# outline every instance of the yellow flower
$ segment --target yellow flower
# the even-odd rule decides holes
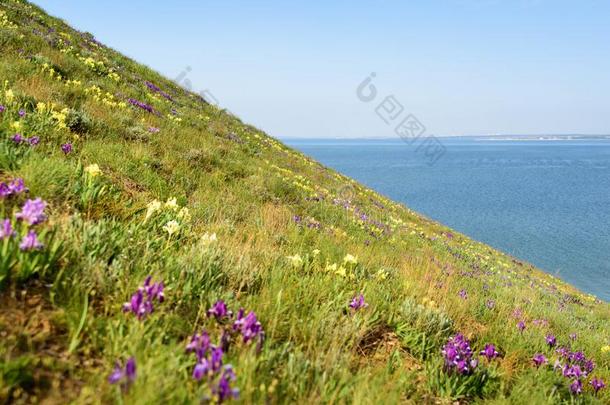
[[[174,234],[178,232],[180,230],[180,226],[178,222],[176,220],[172,220],[162,227],[167,232],[170,237]]]
[[[16,121],[12,123],[11,126],[15,131],[19,131],[20,130],[22,126],[20,121]]]
[[[297,254],[292,256],[287,256],[287,258],[291,263],[292,266],[296,268],[300,267],[303,265],[303,261],[300,255]]]
[[[145,220],[147,220],[157,211],[161,208],[161,202],[157,200],[154,200],[148,204],[147,207],[147,211],[146,215]]]
[[[358,262],[357,257],[354,256],[350,254],[346,254],[346,255],[343,260],[343,262],[347,264],[351,264],[356,265]]]
[[[337,264],[335,263],[331,264],[327,264],[325,268],[326,271],[329,272],[336,272],[337,268]]]
[[[42,113],[46,110],[46,104],[42,102],[38,102],[36,107],[39,112]]]
[[[14,94],[12,90],[13,89],[9,89],[5,91],[5,101],[10,104],[14,99]]]
[[[211,244],[216,242],[217,240],[217,238],[216,233],[208,234],[207,232],[202,236],[201,241],[201,243],[205,246],[211,245]]]
[[[601,350],[602,353],[609,353],[610,351],[610,345],[606,345],[602,347]]]
[[[101,174],[102,172],[98,165],[99,164],[90,164],[89,166],[85,167],[84,171],[92,177],[95,177]]]
[[[172,197],[167,200],[164,206],[166,207],[164,208],[168,208],[172,210],[176,210],[178,209],[177,200],[175,197]]]
[[[386,273],[388,272],[383,269],[379,269],[376,274],[377,279],[381,280],[385,280],[386,279],[388,274]]]
[[[191,216],[188,208],[186,207],[182,207],[184,208],[181,208],[177,215],[178,218],[183,220],[185,222],[190,222],[191,218]]]
[[[318,249],[314,249],[312,252],[313,256],[315,257],[319,255],[320,254],[320,250]]]
[[[346,268],[344,266],[340,266],[338,270],[334,273],[337,275],[342,276],[340,277],[345,277],[346,275]]]

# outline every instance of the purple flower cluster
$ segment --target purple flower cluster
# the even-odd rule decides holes
[[[151,82],[147,81],[145,81],[146,86],[152,91],[158,93],[162,96],[168,100],[173,101],[174,101],[172,97],[168,94],[163,91],[157,86]]]
[[[306,226],[307,228],[320,230],[322,226],[320,222],[312,218],[308,218],[304,220],[301,216],[297,215],[293,215],[293,220],[297,225],[301,227]]]
[[[602,379],[597,378],[593,378],[590,382],[591,385],[596,393],[607,386],[605,384]]]
[[[146,111],[150,113],[155,113],[154,109],[149,105],[138,100],[133,98],[129,98],[128,101],[129,103]]]
[[[13,229],[10,219],[5,219],[1,222],[0,229],[0,241],[10,238],[15,235],[15,231]]]
[[[210,337],[206,331],[202,331],[202,333],[193,335],[186,348],[187,352],[192,352],[196,357],[197,361],[192,374],[193,379],[199,381],[205,379],[212,387],[212,392],[216,395],[219,402],[222,402],[228,399],[237,397],[239,393],[238,389],[232,388],[230,384],[236,379],[235,374],[231,365],[224,365],[223,361],[224,353],[222,346],[217,346],[210,343]]]
[[[259,339],[259,345],[264,338],[264,332],[260,323],[257,319],[256,314],[252,311],[249,312],[248,315],[244,316],[245,311],[241,307],[237,314],[236,320],[233,324],[233,330],[241,333],[244,343],[247,343],[257,338]]]
[[[533,356],[532,361],[537,368],[541,367],[540,366],[545,364],[548,363],[547,357],[543,355],[545,354],[538,353],[537,354]]]
[[[473,358],[473,352],[470,346],[470,343],[466,337],[461,333],[449,338],[449,339],[442,351],[444,358],[446,370],[450,372],[456,372],[461,375],[468,375],[477,367],[478,361]]]
[[[23,193],[29,191],[25,186],[24,182],[22,178],[17,178],[8,183],[3,183],[5,182],[0,183],[0,198],[4,198]]]
[[[6,109],[7,108],[3,105],[0,105],[0,113],[3,113]]]
[[[148,276],[142,286],[138,288],[137,292],[133,294],[129,302],[123,304],[123,312],[130,312],[137,316],[138,320],[142,320],[154,311],[154,300],[161,304],[164,300],[164,287],[163,282],[159,282],[151,283],[152,277]]]
[[[222,300],[218,300],[207,312],[207,317],[214,317],[218,322],[222,322],[231,318],[233,313],[227,309],[226,303]]]
[[[37,233],[29,227],[42,223],[47,219],[44,213],[47,203],[38,197],[36,200],[27,199],[21,210],[14,215],[18,221],[22,221],[27,224],[27,232],[20,242],[19,247],[22,251],[40,250],[44,245],[39,241]],[[22,179],[17,179],[7,185],[3,183],[0,186],[0,197],[8,196],[27,191]],[[10,219],[5,219],[1,221],[0,230],[0,240],[7,240],[18,234],[14,229]]]
[[[73,148],[71,143],[64,143],[66,144],[62,144],[61,147],[62,152],[66,155],[70,153],[71,153]]]
[[[350,303],[349,306],[352,310],[357,311],[364,308],[368,307],[368,305],[365,301],[363,294],[359,294],[359,295],[353,298]]]
[[[134,357],[130,357],[127,361],[124,368],[119,361],[116,362],[113,371],[108,378],[109,383],[114,384],[121,383],[124,388],[126,388],[135,380],[136,376],[136,362]]]
[[[21,211],[16,214],[14,218],[27,222],[30,226],[36,225],[45,221],[47,216],[44,213],[47,203],[40,198],[36,198],[35,200],[28,199],[24,204]]]
[[[21,133],[15,133],[11,138],[11,139],[14,143],[18,145],[23,144],[27,144],[31,146],[33,146],[38,145],[40,141],[40,137],[36,136],[29,138],[24,137]]]
[[[495,345],[491,344],[486,344],[484,348],[479,354],[485,357],[489,360],[493,360],[499,356],[499,353],[496,348]]]
[[[561,371],[562,376],[571,381],[569,386],[570,392],[574,395],[581,395],[583,388],[583,381],[592,373],[595,368],[595,364],[592,359],[587,358],[582,351],[572,351],[564,346],[556,348],[555,353],[560,357],[556,360],[553,369]],[[547,357],[543,353],[538,353],[531,360],[537,368],[548,363]],[[600,379],[594,378],[589,382],[595,393],[604,388],[606,384]],[[556,347],[558,341],[554,335],[550,334],[545,337],[545,341],[550,348]],[[569,338],[573,340],[572,336]]]

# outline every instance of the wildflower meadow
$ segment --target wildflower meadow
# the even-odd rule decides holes
[[[457,233],[325,167],[96,40],[92,34],[78,31],[24,0],[0,0],[0,325],[0,403],[445,403],[610,404],[610,306],[525,263]]]

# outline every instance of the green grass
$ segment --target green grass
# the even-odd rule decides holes
[[[21,235],[0,241],[0,401],[15,403],[196,403],[216,395],[210,390],[216,382],[196,381],[191,377],[196,358],[184,349],[193,334],[206,330],[216,344],[224,328],[205,313],[218,300],[224,300],[230,309],[254,311],[265,333],[265,344],[243,343],[237,336],[222,360],[233,366],[240,395],[235,401],[246,403],[449,403],[454,400],[477,403],[609,403],[610,389],[594,394],[589,382],[593,376],[610,383],[610,306],[555,278],[432,221],[323,166],[181,88],[151,70],[128,59],[24,1],[2,0],[0,6],[0,104],[7,109],[0,113],[0,183],[23,177],[30,194],[0,199],[0,219],[10,218]],[[467,336],[476,354],[488,343],[495,343],[502,356],[490,362],[482,359],[473,374],[464,377],[444,370],[441,351],[448,338],[459,332]],[[569,392],[570,380],[551,368],[558,355],[544,343],[546,334],[556,334],[558,342],[595,360],[595,370],[583,380],[584,392],[576,397]],[[45,199],[47,220],[34,227],[44,245],[41,250],[21,252],[17,244],[29,227],[13,218],[28,197]],[[165,284],[165,297],[143,321],[121,309],[148,275]],[[134,356],[138,375],[129,386],[112,385],[107,381],[116,361],[123,362]],[[37,146],[17,145],[10,139],[16,132],[41,138]],[[369,306],[356,312],[347,306],[361,292]],[[550,364],[536,369],[530,359],[537,353],[546,353]],[[129,97],[151,105],[155,114],[130,104]],[[147,88],[148,80],[171,96],[172,101]],[[147,218],[147,206],[156,199],[162,207]],[[179,230],[171,235],[165,230],[172,219],[179,222]],[[59,145],[72,142],[73,152],[65,156]],[[175,197],[178,208],[164,207],[165,201]],[[101,174],[90,174],[92,164],[100,165]],[[521,319],[527,324],[523,333],[516,326]]]

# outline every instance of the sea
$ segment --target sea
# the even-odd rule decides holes
[[[610,139],[599,138],[481,137],[437,137],[427,144],[423,140],[412,144],[399,139],[282,139],[285,143],[309,156],[432,219],[538,267],[605,301],[610,301]]]

